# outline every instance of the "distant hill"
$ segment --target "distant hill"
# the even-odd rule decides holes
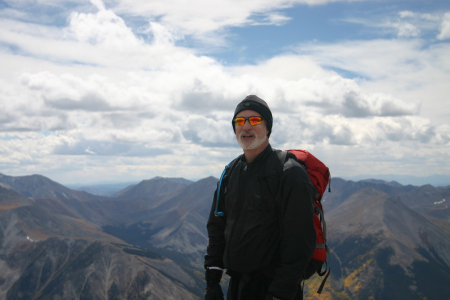
[[[114,183],[104,184],[82,185],[68,185],[69,188],[80,191],[84,191],[94,195],[103,196],[111,196],[116,197],[137,185],[137,182],[127,182],[123,183]],[[166,178],[158,176],[149,180],[156,179],[167,179],[167,180],[186,185],[190,185],[193,181],[182,178]]]
[[[157,176],[152,179],[164,179],[175,182],[180,183],[186,185],[188,185],[194,182],[194,181],[179,177],[165,177]]]
[[[68,185],[69,188],[80,191],[84,191],[94,195],[103,196],[110,196],[117,192],[126,188],[130,186],[133,186],[137,184],[136,182],[128,182],[124,183],[106,184],[82,185]]]
[[[10,186],[25,196],[33,198],[47,198],[70,199],[77,199],[83,201],[97,199],[94,195],[89,194],[85,192],[77,191],[68,188],[41,175],[35,175],[12,177],[0,173],[0,182]]]
[[[351,180],[356,181],[365,180],[369,178],[372,178],[389,182],[394,181],[399,183],[403,185],[411,185],[420,186],[429,184],[435,187],[448,186],[450,185],[450,175],[441,175],[437,174],[429,176],[420,177],[411,175],[397,175],[393,174],[381,175],[371,175],[363,175],[348,177],[344,178],[347,180]]]
[[[139,184],[127,187],[123,190],[119,191],[111,196],[123,199],[132,200],[143,198],[161,197],[163,199],[170,197],[173,195],[178,193],[180,189],[190,184],[191,182],[187,180],[173,179],[160,177],[156,177],[149,180],[142,180]]]

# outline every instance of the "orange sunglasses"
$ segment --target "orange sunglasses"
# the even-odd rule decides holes
[[[253,116],[251,117],[246,118],[242,117],[238,117],[234,119],[235,124],[239,126],[243,126],[244,125],[246,120],[248,120],[251,125],[256,125],[261,124],[262,120],[262,117],[257,116]]]

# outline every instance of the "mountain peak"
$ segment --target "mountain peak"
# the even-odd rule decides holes
[[[0,182],[1,182],[10,186],[25,196],[32,198],[47,198],[70,199],[77,199],[83,201],[87,200],[94,196],[87,193],[73,190],[66,187],[42,175],[30,175],[13,177],[0,174]]]
[[[171,178],[155,177],[154,178],[142,181],[136,185],[127,188],[112,195],[121,199],[126,199],[130,200],[135,199],[145,199],[157,197],[159,198],[159,201],[163,201],[175,195],[183,188],[189,185],[191,182],[187,180],[180,178],[175,179]]]
[[[381,191],[375,189],[371,187],[368,187],[358,191],[351,196],[327,215],[328,222],[333,221],[333,227],[330,227],[330,234],[356,234],[360,235],[375,234],[382,230],[386,230],[387,229],[383,222],[383,215],[384,211],[383,207],[384,201],[390,197],[389,195]]]
[[[188,185],[192,183],[193,183],[193,181],[185,179],[186,178],[178,177],[166,177],[156,176],[149,180],[166,180],[174,182],[183,184]]]
[[[386,181],[378,179],[365,179],[360,181],[376,184],[382,184],[394,187],[400,187],[404,186],[396,181]]]
[[[393,259],[406,270],[411,262],[415,260],[427,260],[424,256],[415,249],[421,248],[425,251],[438,251],[440,257],[450,265],[450,254],[446,252],[450,247],[447,234],[424,217],[411,209],[394,197],[372,187],[368,187],[355,193],[334,209],[327,216],[329,240],[340,241],[350,238],[358,237],[363,238],[370,237],[373,241],[375,248],[379,247],[383,248],[390,246],[394,252]],[[431,245],[441,244],[442,249],[429,250]]]

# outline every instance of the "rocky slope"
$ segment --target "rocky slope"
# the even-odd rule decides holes
[[[158,249],[161,253],[179,261],[200,268],[203,263],[203,258],[207,244],[207,239],[206,224],[212,199],[217,182],[217,178],[209,177],[184,187],[175,196],[164,199],[155,206],[145,209],[123,212],[122,215],[135,221],[131,223],[119,225],[107,225],[102,228],[107,232],[117,236],[132,244]],[[128,200],[123,200],[123,202],[131,202]]]
[[[332,295],[332,299],[410,299],[445,299],[442,295],[450,295],[450,287],[445,283],[450,281],[450,235],[432,223],[423,216],[409,208],[395,198],[373,188],[365,188],[355,193],[338,206],[327,215],[329,244],[333,252],[331,266],[333,274],[331,282],[326,285],[324,295]],[[315,278],[307,285],[309,289],[307,299],[314,299],[314,292],[319,284],[319,279]]]
[[[82,218],[66,207],[63,214],[47,209],[39,203],[39,199],[31,199],[19,193],[9,186],[3,183],[0,187],[0,299],[200,299],[201,291],[196,280],[173,261],[153,252],[134,247],[113,236],[107,234],[97,225]]]
[[[450,187],[442,187],[436,188],[429,185],[425,185],[417,188],[407,193],[402,194],[397,197],[400,201],[417,212],[425,215],[428,219],[448,233],[450,233]]]
[[[185,282],[172,280],[170,275],[163,273],[152,266],[157,259],[148,258],[142,250],[133,252],[130,248],[121,248],[109,243],[95,241],[63,239],[53,237],[39,242],[25,241],[17,243],[14,250],[3,256],[1,261],[3,282],[0,291],[0,298],[5,299],[125,299],[187,299],[192,300],[200,298],[187,290],[195,286],[195,282],[185,274]],[[185,273],[179,267],[178,272]]]

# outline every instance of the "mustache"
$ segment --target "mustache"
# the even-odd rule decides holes
[[[242,137],[244,135],[251,134],[255,136],[256,136],[256,132],[253,130],[245,131],[244,129],[239,135],[239,137]]]

